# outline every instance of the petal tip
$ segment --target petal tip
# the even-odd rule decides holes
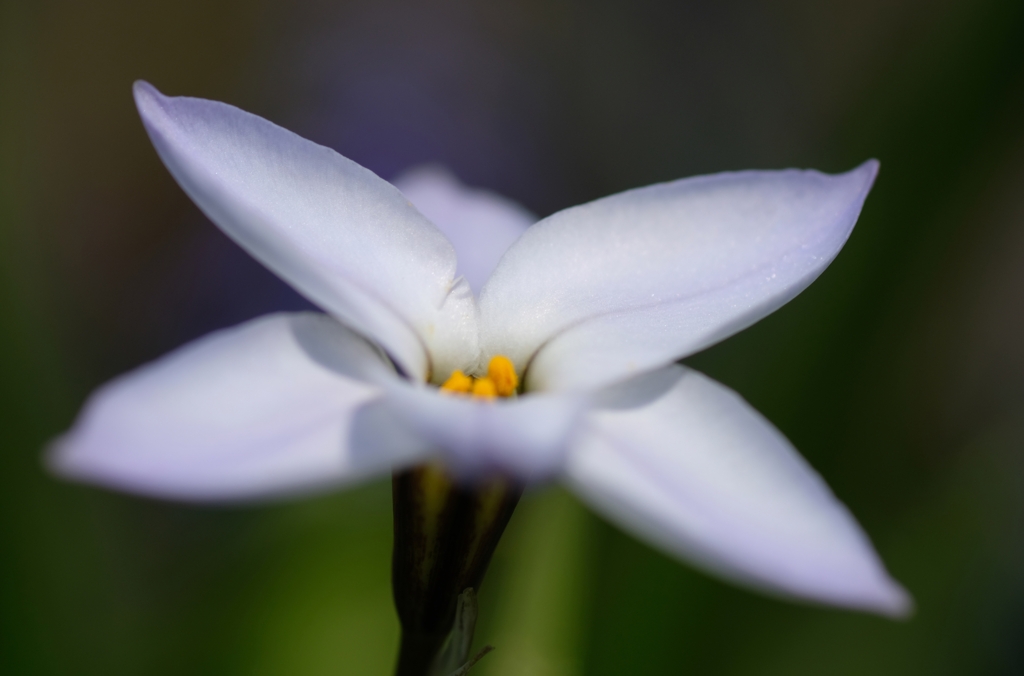
[[[82,478],[88,473],[88,469],[80,454],[73,452],[72,440],[74,429],[73,429],[49,441],[43,449],[41,461],[46,471],[59,478],[69,480],[77,480]]]
[[[847,591],[852,592],[845,600],[836,600],[836,604],[880,615],[893,620],[907,620],[915,613],[915,604],[913,598],[901,584],[888,575],[884,569],[878,567],[873,574],[861,579],[861,584]]]
[[[866,194],[872,187],[876,179],[880,169],[880,161],[872,157],[850,171],[843,175],[859,178],[863,184],[863,192]]]
[[[155,144],[156,140],[153,135],[160,128],[160,120],[166,116],[166,103],[167,97],[151,84],[143,80],[135,80],[132,88],[134,101],[144,126]]]
[[[45,446],[43,450],[41,459],[43,467],[49,472],[62,477],[66,474],[67,460],[67,455],[64,450],[65,446],[64,441],[67,435],[62,435],[49,441]]]
[[[882,590],[877,602],[874,607],[880,614],[895,620],[906,620],[913,616],[916,610],[916,606],[912,596],[898,583],[891,579],[887,579]]]
[[[140,112],[148,105],[164,96],[153,85],[146,81],[139,79],[134,82],[132,86],[133,97]]]

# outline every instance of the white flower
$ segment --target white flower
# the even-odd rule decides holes
[[[529,213],[489,193],[466,190],[438,170],[409,175],[401,191],[350,160],[222,102],[164,97],[147,83],[136,83],[135,98],[147,130],[165,165],[198,206],[235,241],[328,313],[274,314],[207,336],[107,384],[90,398],[73,429],[53,445],[50,462],[65,475],[142,493],[184,499],[249,499],[339,485],[434,460],[468,480],[497,471],[527,481],[560,479],[600,513],[655,545],[728,578],[780,594],[898,615],[909,609],[908,595],[889,577],[858,524],[778,430],[729,389],[675,362],[748,326],[796,296],[835,258],[854,225],[878,169],[874,160],[835,177],[812,171],[750,171],[697,177],[636,189],[557,213],[531,226]],[[457,370],[481,377],[498,354],[508,358],[522,382],[521,395],[504,400],[455,396],[437,389]]]

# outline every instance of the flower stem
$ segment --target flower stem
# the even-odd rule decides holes
[[[426,465],[395,474],[393,478],[394,544],[392,575],[394,598],[403,632],[395,676],[428,676],[452,629],[461,594],[475,604],[474,590],[478,589],[496,546],[518,502],[523,488],[502,477],[471,485],[457,483],[438,466]]]
[[[445,637],[432,635],[411,633],[403,629],[395,673],[395,676],[430,676],[435,659],[443,644]]]

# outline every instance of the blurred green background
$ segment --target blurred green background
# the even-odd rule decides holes
[[[310,674],[389,674],[398,635],[389,590],[390,496],[386,481],[345,493],[271,506],[198,507],[141,499],[56,481],[41,467],[40,448],[69,425],[81,401],[95,385],[206,331],[272,310],[304,307],[306,303],[216,233],[169,178],[145,137],[129,96],[133,79],[146,78],[164,91],[229,101],[336,149],[387,178],[422,161],[441,161],[467,182],[516,198],[539,215],[626,188],[716,170],[806,166],[837,172],[877,156],[883,169],[849,245],[819,281],[789,305],[749,330],[686,361],[735,388],[787,434],[859,518],[893,573],[917,598],[917,615],[905,622],[774,600],[720,583],[635,542],[556,489],[534,491],[518,509],[484,586],[478,639],[498,646],[475,675],[550,674],[1024,674],[1024,4],[1017,0],[542,1],[448,1],[2,0],[0,15],[0,672],[6,674]]]

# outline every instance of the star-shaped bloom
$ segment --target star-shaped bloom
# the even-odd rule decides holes
[[[148,495],[197,500],[252,499],[338,486],[408,467],[435,462],[466,483],[497,475],[528,482],[561,480],[595,510],[648,542],[724,577],[779,594],[897,615],[907,612],[909,597],[888,575],[857,522],[783,435],[733,391],[676,361],[732,335],[780,307],[809,285],[835,257],[851,233],[878,169],[874,160],[840,176],[800,170],[736,172],[696,177],[635,189],[562,211],[537,222],[523,209],[490,193],[466,189],[440,170],[419,170],[394,186],[337,153],[226,104],[191,98],[166,98],[148,84],[137,83],[134,96],[147,131],[166,167],[203,212],[243,248],[326,312],[268,315],[197,340],[100,388],[50,455],[54,467],[69,476]]]

